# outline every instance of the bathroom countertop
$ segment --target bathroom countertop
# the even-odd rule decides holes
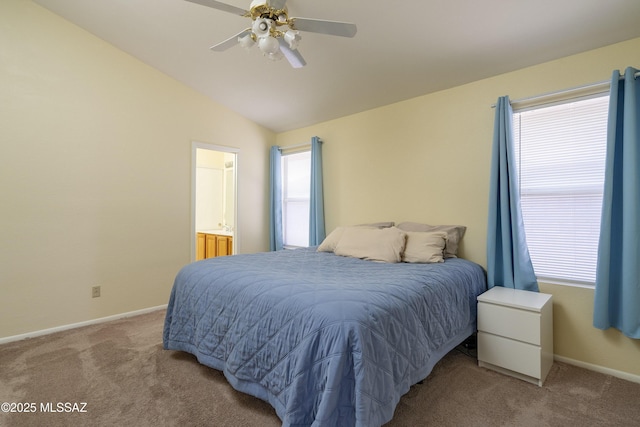
[[[227,236],[233,236],[233,231],[228,231],[221,229],[208,229],[206,230],[199,230],[196,232],[200,233],[209,234],[213,234]]]

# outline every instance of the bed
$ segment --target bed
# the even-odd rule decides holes
[[[438,361],[476,330],[476,297],[486,289],[485,273],[478,264],[458,258],[450,258],[438,263],[380,263],[309,248],[207,259],[187,265],[178,273],[170,296],[163,333],[164,349],[184,351],[195,355],[200,363],[221,371],[234,388],[264,400],[272,405],[284,426],[379,426],[389,421],[400,398],[414,384],[426,378]]]

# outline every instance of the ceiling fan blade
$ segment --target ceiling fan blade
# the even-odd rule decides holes
[[[296,48],[296,50],[290,49],[286,41],[281,38],[277,38],[280,44],[280,49],[283,54],[293,68],[301,68],[305,66],[306,62],[302,56]]]
[[[250,33],[251,31],[250,29],[246,29],[241,32],[235,35],[224,41],[210,47],[210,50],[218,52],[224,51],[234,46],[239,43],[238,39]]]
[[[209,7],[223,11],[231,13],[242,16],[248,16],[249,12],[247,10],[239,8],[235,6],[224,3],[214,0],[185,0],[187,1]]]
[[[286,1],[287,0],[269,0],[268,3],[270,7],[277,10],[281,10],[285,7]]]
[[[297,30],[346,37],[354,37],[357,31],[356,25],[351,23],[304,18],[290,18],[293,28]]]

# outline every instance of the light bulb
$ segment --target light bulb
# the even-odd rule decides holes
[[[246,34],[245,36],[239,37],[238,36],[238,41],[241,47],[242,47],[248,50],[249,49],[255,44],[255,40],[252,38],[251,34]]]
[[[279,50],[274,53],[270,53],[265,55],[269,60],[273,61],[277,61],[282,59],[283,57],[283,55],[281,51]]]
[[[279,51],[279,44],[275,37],[267,36],[265,37],[261,37],[258,42],[258,46],[261,51],[265,54],[274,54]]]

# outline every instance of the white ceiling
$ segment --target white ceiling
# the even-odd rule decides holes
[[[277,132],[287,131],[370,109],[640,36],[640,0],[419,0],[389,1],[291,0],[287,2],[290,16],[352,22],[359,28],[354,39],[303,32],[299,50],[307,61],[307,67],[292,69],[286,60],[271,63],[255,48],[247,52],[238,45],[222,53],[209,51],[209,46],[226,39],[249,26],[249,19],[181,0],[32,0],[70,21],[253,121]],[[225,0],[229,4],[248,10],[251,0]]]

